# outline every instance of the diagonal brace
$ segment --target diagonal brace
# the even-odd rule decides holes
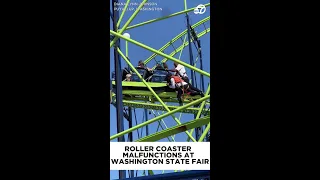
[[[123,131],[117,134],[110,137],[110,140],[112,140],[118,137],[122,136],[131,132],[135,130],[143,127],[147,125],[162,119],[177,112],[181,111],[181,110],[192,106],[200,103],[210,98],[210,95],[203,97],[199,99],[187,104],[176,109],[161,115],[149,120],[139,124],[139,125],[133,127],[129,129]]]
[[[154,142],[162,139],[173,135],[176,134],[187,131],[187,130],[195,128],[208,124],[210,121],[210,116],[207,116],[202,118],[193,120],[183,124],[175,126],[171,128],[155,133],[140,139],[135,142]]]
[[[111,34],[130,42],[137,45],[141,47],[157,54],[180,64],[186,67],[208,77],[210,77],[210,73],[206,72],[195,67],[189,64],[177,59],[166,54],[158,51],[157,50],[147,46],[130,38],[128,38],[124,36],[119,33],[113,32],[115,31],[110,30],[110,32]]]
[[[125,24],[120,31],[119,34],[121,34],[125,31],[129,24],[130,24],[140,11],[140,10],[148,0],[143,0],[143,2],[139,5],[137,9]],[[110,46],[111,48],[114,44],[119,38],[120,37],[115,37],[111,43],[110,42]]]
[[[197,120],[200,116],[205,105],[205,101],[201,103],[200,108],[197,114],[196,118]],[[205,94],[205,96],[208,96],[210,92],[210,84],[209,84],[208,88]],[[193,128],[190,132],[192,134],[194,130]],[[188,142],[191,140],[188,138],[187,141]]]

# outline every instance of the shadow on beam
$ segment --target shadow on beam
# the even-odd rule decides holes
[[[125,180],[184,180],[201,179],[210,179],[210,171],[186,171],[182,172],[179,172],[163,174],[148,176],[136,177],[132,178],[128,178]]]

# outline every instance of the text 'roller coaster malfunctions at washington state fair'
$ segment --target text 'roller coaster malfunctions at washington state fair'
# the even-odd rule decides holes
[[[191,151],[191,146],[167,146],[169,147],[165,146],[157,146],[156,148],[155,146],[155,150],[158,151]],[[154,150],[154,147],[152,146],[125,146],[125,151],[152,151]]]

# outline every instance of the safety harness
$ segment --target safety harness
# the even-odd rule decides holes
[[[182,97],[181,95],[182,100],[186,99],[190,94],[192,92],[188,91],[190,92],[186,91],[189,89],[189,83],[186,88],[183,86],[185,85],[183,85],[177,88],[180,88],[182,91]],[[171,78],[173,78],[176,84],[177,83],[183,83],[184,81],[181,77],[177,76],[171,76]]]
[[[182,100],[183,100],[187,99],[190,95],[191,92],[189,91],[190,92],[186,91],[189,89],[189,85],[188,84],[186,88],[182,88],[180,87],[182,90],[182,97],[181,95]]]

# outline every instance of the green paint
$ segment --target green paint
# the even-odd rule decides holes
[[[210,116],[207,116],[202,118],[193,120],[183,124],[172,127],[167,129],[150,135],[139,139],[135,142],[154,142],[162,139],[188,130],[194,128],[202,126],[208,124],[210,121]]]

